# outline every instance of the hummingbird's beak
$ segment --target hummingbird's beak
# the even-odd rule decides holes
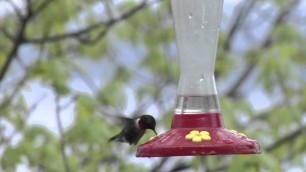
[[[155,134],[158,135],[155,129],[152,129],[152,132],[153,130]]]

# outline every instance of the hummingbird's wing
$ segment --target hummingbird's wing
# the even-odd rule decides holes
[[[112,124],[117,125],[122,127],[122,128],[128,124],[130,124],[133,120],[134,119],[123,116],[119,115],[110,115],[109,117],[108,115],[108,120],[110,124]]]
[[[120,124],[122,128],[121,132],[118,134],[112,137],[107,141],[109,142],[113,141],[122,142],[130,142],[126,139],[126,135],[129,134],[130,130],[128,126],[132,126],[130,127],[134,128],[134,123],[133,119],[132,119],[125,117],[120,116],[116,116],[117,120],[116,118],[116,123]]]
[[[135,125],[134,122],[135,124],[135,119],[130,118],[126,117],[118,116],[118,118],[120,121],[120,122],[123,126],[134,125]]]

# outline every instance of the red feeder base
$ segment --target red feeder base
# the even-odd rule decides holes
[[[186,115],[174,115],[171,130],[161,135],[156,137],[147,143],[143,144],[138,147],[136,157],[156,157],[179,156],[193,156],[216,155],[243,154],[257,154],[261,152],[259,145],[256,140],[249,139],[243,134],[228,130],[223,127],[222,118],[221,114],[215,113],[217,114],[198,114],[194,115],[190,114]],[[198,140],[186,139],[185,137],[193,130],[202,131],[207,131],[210,139]]]

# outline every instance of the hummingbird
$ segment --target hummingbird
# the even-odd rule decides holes
[[[157,133],[155,129],[156,123],[155,119],[153,116],[149,115],[142,115],[142,116],[134,118],[119,117],[123,122],[124,126],[120,133],[112,137],[107,141],[109,142],[114,141],[121,142],[125,142],[130,144],[130,145],[134,144],[135,146],[144,134],[147,128],[148,129],[152,130],[157,136]]]

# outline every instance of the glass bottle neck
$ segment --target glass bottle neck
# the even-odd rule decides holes
[[[189,95],[191,96],[185,95],[177,95],[176,99],[175,110],[175,114],[206,114],[217,113],[221,113],[220,107],[217,94],[213,94],[211,95],[195,96]]]

